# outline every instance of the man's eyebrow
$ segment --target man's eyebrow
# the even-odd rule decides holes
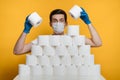
[[[65,18],[61,18],[59,19],[63,19]]]
[[[58,20],[56,18],[52,18],[52,20]]]
[[[59,19],[62,20],[66,20],[63,18]]]
[[[63,19],[65,18],[61,18],[59,19]]]

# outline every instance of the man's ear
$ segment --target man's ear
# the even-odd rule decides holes
[[[65,27],[68,26],[68,22],[66,20],[65,25]]]

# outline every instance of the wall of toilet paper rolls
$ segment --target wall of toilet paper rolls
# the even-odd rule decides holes
[[[43,79],[43,80],[47,78],[47,80],[53,80],[54,78],[57,80],[60,78],[64,80],[67,79],[67,76],[70,76],[74,78],[69,80],[74,80],[76,77],[76,80],[77,80],[80,78],[82,80],[89,80],[85,78],[89,78],[90,80],[96,80],[100,79],[100,80],[104,80],[106,79],[101,79],[101,68],[100,65],[96,64],[94,64],[94,55],[91,55],[90,45],[85,45],[85,36],[77,34],[74,33],[74,27],[76,32],[78,31],[79,32],[76,28],[76,24],[75,26],[74,24],[73,31],[69,29],[67,30],[69,31],[68,35],[61,35],[63,36],[57,35],[39,35],[37,39],[37,44],[32,43],[32,51],[30,55],[27,54],[26,57],[26,65],[20,64],[19,63],[19,67],[18,76],[20,80],[24,80],[28,79],[29,76],[30,80],[36,80]],[[66,44],[67,41],[72,44]],[[67,27],[69,28],[70,27],[71,29],[71,26]],[[79,29],[78,25],[77,28]],[[26,71],[26,73],[23,72]],[[92,78],[94,78],[94,79],[90,79]],[[82,77],[86,77],[84,78]]]
[[[120,80],[119,71],[120,73],[120,63],[119,65],[120,57],[119,59],[120,53],[119,47],[120,43],[120,39],[119,36],[120,32],[119,31],[120,29],[119,24],[120,26],[119,20],[120,16],[119,5],[120,1],[118,0],[71,0],[57,0],[57,3],[56,0],[24,0],[26,1],[18,0],[0,0],[0,17],[1,15],[0,22],[0,26],[1,24],[0,31],[1,32],[0,39],[0,45],[1,43],[0,50],[0,80],[11,80],[17,75],[18,71],[18,64],[23,63],[25,63],[25,57],[27,56],[23,55],[19,56],[13,55],[13,48],[18,37],[21,33],[22,32],[25,18],[28,14],[34,12],[34,11],[38,12],[43,19],[43,21],[40,27],[34,28],[30,31],[30,33],[27,38],[27,41],[25,42],[29,42],[34,39],[40,34],[52,34],[52,30],[49,25],[49,15],[50,11],[56,8],[61,8],[68,12],[71,7],[75,4],[79,5],[85,8],[89,15],[95,27],[100,34],[101,37],[103,42],[103,46],[99,48],[92,48],[92,52],[94,53],[95,57],[95,63],[97,63],[101,64],[103,77],[104,75],[107,80]],[[79,24],[81,27],[81,33],[89,37],[89,33],[87,28],[85,24],[80,20],[74,20],[68,13],[68,20],[69,24]],[[65,4],[69,2],[69,4]],[[60,4],[61,2],[62,4],[62,5]],[[6,76],[7,74],[7,78]]]

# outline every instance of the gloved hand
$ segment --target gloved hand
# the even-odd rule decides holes
[[[32,27],[32,26],[29,21],[28,18],[30,16],[27,16],[24,24],[24,28],[23,32],[27,33],[25,34],[29,33],[29,32]]]
[[[82,7],[83,12],[82,10],[80,18],[87,24],[90,24],[91,22],[88,16],[88,15]]]

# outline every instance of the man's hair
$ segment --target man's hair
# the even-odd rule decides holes
[[[67,20],[67,15],[65,11],[61,9],[57,9],[53,10],[50,14],[50,16],[49,17],[51,23],[52,19],[52,16],[56,14],[63,14],[65,19],[65,23]]]

